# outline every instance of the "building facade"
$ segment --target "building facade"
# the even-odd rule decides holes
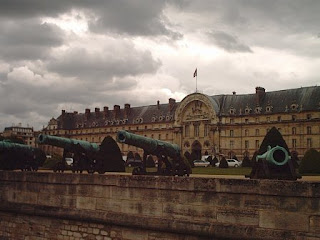
[[[47,127],[42,130],[44,134],[54,135],[97,143],[101,143],[105,136],[110,135],[115,139],[118,130],[126,130],[144,136],[178,144],[181,148],[183,154],[187,152],[197,159],[204,155],[226,156],[230,158],[236,156],[239,160],[246,156],[251,157],[259,148],[266,134],[272,127],[276,127],[282,134],[291,152],[295,152],[300,158],[310,148],[320,149],[320,87],[316,86],[268,92],[258,86],[254,94],[237,94],[209,96],[201,93],[194,93],[187,96],[179,103],[170,97],[168,104],[160,104],[159,100],[155,105],[139,107],[132,107],[126,103],[123,108],[116,104],[112,110],[106,106],[101,110],[96,107],[93,113],[87,108],[84,113],[62,111],[61,115],[56,119],[51,119]],[[130,151],[142,154],[142,150],[125,144],[118,144],[124,156]],[[45,151],[50,154],[58,150],[47,145]]]
[[[32,127],[22,127],[21,125],[17,125],[19,126],[6,127],[3,132],[2,135],[4,138],[14,137],[23,140],[24,143],[28,145],[33,147],[35,146],[35,142],[34,131]]]

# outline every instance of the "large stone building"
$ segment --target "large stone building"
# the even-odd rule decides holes
[[[2,132],[2,137],[7,138],[14,137],[22,140],[24,143],[33,147],[35,146],[35,142],[34,131],[32,127],[22,127],[20,123],[19,125],[10,127],[5,127],[3,134]]]
[[[102,111],[96,107],[93,113],[87,108],[84,113],[62,111],[61,115],[56,119],[51,119],[48,125],[42,132],[53,135],[100,143],[108,134],[115,139],[118,130],[126,130],[147,137],[175,143],[181,147],[183,153],[190,152],[196,159],[205,154],[233,157],[235,154],[239,160],[246,156],[252,157],[254,153],[259,147],[268,130],[274,126],[281,132],[291,152],[295,152],[301,157],[307,149],[314,148],[320,151],[320,87],[306,87],[270,92],[266,92],[264,88],[258,86],[254,94],[237,94],[209,96],[201,93],[194,93],[187,96],[179,103],[170,98],[168,103],[162,104],[158,101],[155,105],[132,107],[126,103],[123,108],[115,104],[112,110],[105,106]],[[118,144],[125,156],[129,151],[142,153],[142,150],[125,144]],[[56,151],[53,148],[47,147],[46,151]]]

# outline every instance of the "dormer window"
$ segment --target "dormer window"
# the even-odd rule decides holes
[[[246,106],[245,110],[245,114],[250,114],[250,113],[252,109],[248,106]]]
[[[258,114],[260,114],[262,110],[262,107],[256,107],[255,109],[255,113]]]
[[[294,103],[292,104],[291,105],[291,110],[295,111],[298,110],[299,105],[295,103]]]
[[[236,108],[235,110],[232,106],[229,111],[229,114],[234,115],[236,114]]]
[[[269,105],[267,106],[266,107],[266,112],[268,113],[272,112],[272,109],[273,107]]]

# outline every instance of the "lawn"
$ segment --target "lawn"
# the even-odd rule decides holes
[[[192,168],[192,174],[214,175],[249,175],[251,171],[251,168],[237,167],[239,168],[228,168],[208,167],[194,167],[196,168]],[[126,172],[128,173],[132,173],[133,167],[126,167]],[[155,172],[156,170],[156,168],[147,168],[147,171],[150,172]]]

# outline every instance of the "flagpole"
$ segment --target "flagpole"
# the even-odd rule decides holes
[[[196,76],[196,94],[197,92],[197,74]]]

